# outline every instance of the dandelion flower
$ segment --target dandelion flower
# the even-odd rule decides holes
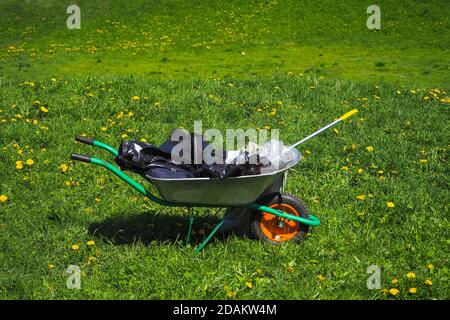
[[[348,171],[349,170],[348,166],[343,166],[341,169],[344,171]]]
[[[356,198],[359,200],[363,201],[364,199],[365,201],[365,195],[358,195]]]
[[[95,241],[93,240],[89,240],[87,243],[88,246],[93,246],[95,243]]]
[[[431,279],[426,279],[424,282],[426,285],[431,286],[433,285],[433,283]]]
[[[386,204],[388,208],[394,208],[395,206],[396,205],[392,202],[387,202]]]
[[[34,164],[34,160],[30,159],[27,159],[29,160],[26,160],[26,164],[30,166]]]
[[[3,194],[1,195],[0,196],[0,203],[6,203],[8,199],[9,198],[5,195]]]
[[[411,294],[415,294],[417,292],[417,288],[413,287],[411,288],[409,288],[408,293]]]
[[[367,146],[366,149],[368,152],[373,152],[374,150],[375,149],[371,146]]]
[[[91,263],[95,261],[97,259],[93,256],[89,256],[88,259],[88,263]]]
[[[48,269],[54,269],[55,267],[56,266],[52,264],[48,264]]]
[[[408,280],[409,279],[413,279],[416,278],[416,274],[413,272],[408,272],[407,275]]]
[[[132,97],[131,100],[134,101],[139,101],[140,99],[140,97],[136,95]]]
[[[59,168],[59,169],[62,173],[66,173],[67,172],[69,167],[65,164],[61,164]]]
[[[75,245],[72,245],[71,249],[72,247],[72,250],[77,251],[79,249],[79,245],[73,244]]]
[[[321,275],[323,274],[318,274],[320,275],[317,275],[317,280],[320,281],[324,281],[325,280],[325,276]]]
[[[228,291],[227,293],[227,297],[230,298],[234,298],[236,296],[236,292],[234,291]]]
[[[20,170],[23,169],[23,161],[16,161],[16,169]]]
[[[392,279],[391,284],[395,285],[399,283],[399,280],[397,278],[393,278],[395,279]]]
[[[253,286],[252,282],[246,282],[246,287],[250,289],[254,288],[253,287]]]
[[[434,269],[434,265],[430,263],[430,264],[427,265],[427,267],[429,270],[433,270]]]
[[[361,174],[365,171],[361,168],[357,168],[359,169],[357,170],[358,174]]]
[[[46,113],[48,113],[49,112],[47,108],[43,106],[40,107],[41,112]]]
[[[428,162],[428,160],[426,159],[420,159],[419,162],[421,164],[427,164]]]
[[[389,293],[394,296],[395,296],[399,294],[399,290],[395,288],[391,288],[389,291]]]

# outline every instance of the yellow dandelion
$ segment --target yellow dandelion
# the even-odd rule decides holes
[[[411,294],[415,294],[417,292],[417,288],[413,287],[411,288],[409,288],[408,293]]]
[[[89,256],[88,259],[88,263],[91,263],[95,261],[97,259],[93,256]]]
[[[416,278],[416,274],[413,272],[408,272],[407,275],[408,280],[409,279],[413,279]]]
[[[68,171],[69,167],[65,164],[61,164],[59,167],[59,169],[62,173],[66,173]]]
[[[421,164],[427,164],[428,162],[428,160],[426,159],[420,159],[419,162]]]
[[[26,164],[30,166],[34,164],[34,160],[30,159],[27,159],[29,160],[26,160]]]
[[[394,208],[395,206],[395,204],[394,203],[389,201],[389,202],[386,203],[387,207],[390,208]]]
[[[140,99],[140,97],[136,95],[132,97],[131,100],[134,101],[139,101]]]
[[[433,285],[433,283],[431,279],[426,279],[424,282],[426,285],[431,286]]]
[[[48,269],[54,269],[55,267],[56,266],[52,264],[48,264]]]
[[[236,296],[236,292],[234,291],[228,291],[227,293],[227,297],[230,298],[234,298]]]
[[[325,280],[325,276],[321,275],[323,274],[318,274],[320,275],[317,275],[317,280],[320,281],[324,281]]]
[[[427,265],[427,267],[429,270],[433,270],[435,268],[433,264],[432,265],[431,263]]]
[[[107,127],[101,127],[100,130],[103,131],[107,131]]]
[[[396,278],[395,278],[391,280],[391,284],[395,285],[399,283],[399,280]]]
[[[361,174],[365,171],[361,168],[358,168],[357,171],[358,174]]]
[[[16,161],[16,169],[20,170],[23,169],[23,161]]]
[[[341,169],[344,171],[348,171],[349,170],[348,166],[343,166]]]
[[[71,246],[71,247],[73,251],[77,251],[79,249],[79,245],[75,244]]]
[[[250,289],[254,288],[253,287],[253,286],[252,282],[246,282],[246,287]]]
[[[358,195],[356,198],[359,200],[363,201],[364,199],[365,201],[365,195]]]
[[[368,152],[373,152],[374,150],[375,149],[371,146],[367,146],[366,149]]]
[[[40,107],[41,112],[46,113],[48,113],[49,112],[47,108],[43,106]]]
[[[6,195],[2,194],[1,196],[0,194],[0,203],[6,203],[8,201],[8,197]]]
[[[389,293],[394,296],[395,296],[399,294],[399,290],[395,288],[391,288],[389,291]]]
[[[95,243],[95,241],[93,240],[89,240],[87,243],[88,246],[93,246]]]

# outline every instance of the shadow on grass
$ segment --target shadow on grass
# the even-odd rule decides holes
[[[89,234],[100,238],[105,241],[115,244],[132,244],[138,242],[145,244],[149,244],[154,241],[160,244],[183,242],[187,235],[189,223],[187,216],[181,216],[158,214],[150,212],[149,213],[129,214],[112,217],[100,222],[92,223],[88,228]],[[221,218],[216,216],[196,216],[193,224],[190,243],[195,244],[201,242],[211,232],[215,225],[221,221]],[[215,239],[223,239],[224,235],[218,232],[214,236]]]

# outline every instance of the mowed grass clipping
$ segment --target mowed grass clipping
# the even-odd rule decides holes
[[[0,266],[0,296],[4,299],[107,298],[170,299],[318,299],[449,298],[449,255],[448,114],[448,88],[422,88],[311,77],[279,77],[262,80],[231,80],[159,81],[136,77],[103,77],[78,79],[57,77],[42,81],[0,82]],[[121,140],[140,139],[157,144],[162,143],[176,127],[192,129],[194,120],[202,120],[204,128],[279,128],[284,143],[293,143],[353,108],[361,110],[356,116],[302,146],[303,161],[290,171],[286,191],[299,196],[322,221],[322,225],[312,229],[309,237],[301,244],[266,245],[243,237],[219,237],[197,256],[193,252],[193,248],[222,216],[213,209],[199,209],[201,218],[194,226],[195,238],[191,246],[183,247],[186,209],[165,207],[151,203],[102,168],[69,161],[70,152],[75,152],[112,160],[106,152],[73,142],[74,135],[84,134],[117,147]],[[66,286],[68,265],[78,265],[82,270],[81,290],[69,290]],[[382,290],[367,290],[367,267],[374,264],[380,267]]]

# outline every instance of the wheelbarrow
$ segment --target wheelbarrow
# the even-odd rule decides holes
[[[104,167],[110,171],[146,197],[160,205],[192,208],[199,207],[209,207],[228,208],[228,210],[251,210],[250,229],[250,235],[254,238],[275,244],[288,241],[298,241],[304,239],[310,226],[320,226],[320,220],[315,216],[309,213],[303,201],[294,196],[281,191],[288,170],[297,164],[299,160],[281,169],[268,173],[222,178],[196,178],[166,179],[142,176],[157,188],[159,196],[155,195],[139,183],[110,163],[98,158],[77,154],[71,154],[71,159]],[[113,147],[102,142],[77,135],[76,141],[103,149],[117,157],[119,152]],[[320,129],[288,148],[294,148],[354,114],[359,111],[355,109],[345,114],[326,126]],[[195,253],[200,252],[224,224],[223,218],[213,229],[200,245],[195,249]],[[195,216],[189,214],[189,224],[186,239],[187,244],[189,241]]]

